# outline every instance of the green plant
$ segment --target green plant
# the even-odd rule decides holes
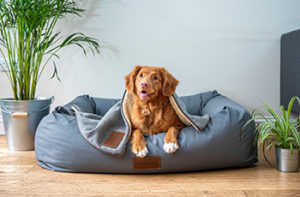
[[[67,46],[71,45],[75,45],[81,48],[86,56],[86,48],[90,49],[93,53],[99,53],[99,45],[96,39],[88,37],[81,33],[74,33],[63,39],[60,32],[54,32],[54,28],[58,20],[63,18],[69,14],[79,16],[85,10],[78,8],[78,1],[70,0],[0,0],[0,43],[3,47],[0,48],[0,52],[3,57],[8,68],[7,76],[9,80],[14,96],[14,100],[31,100],[35,98],[36,87],[41,76],[46,66],[51,59],[53,61],[54,71],[51,78],[56,77],[59,81],[56,64],[52,57],[59,58],[58,51]]]
[[[253,112],[252,119],[246,122],[243,129],[250,123],[258,119],[263,119],[263,121],[257,124],[256,129],[256,142],[263,145],[263,154],[266,160],[268,161],[265,154],[265,146],[268,149],[272,147],[272,146],[276,146],[281,148],[290,149],[291,153],[293,153],[293,149],[300,147],[300,141],[299,132],[296,130],[299,126],[299,120],[291,120],[290,117],[292,108],[295,101],[297,100],[300,105],[300,101],[299,97],[293,97],[290,101],[287,110],[282,106],[280,107],[281,115],[278,115],[267,103],[263,103],[263,108],[270,116],[263,115],[262,113],[256,113],[256,110]]]

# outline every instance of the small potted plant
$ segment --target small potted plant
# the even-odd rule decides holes
[[[57,21],[63,18],[67,15],[74,15],[79,16],[85,10],[78,8],[78,1],[70,0],[0,0],[0,55],[5,60],[6,68],[2,65],[0,66],[7,70],[5,73],[10,83],[14,98],[4,99],[0,101],[8,147],[9,150],[32,150],[34,137],[36,128],[40,120],[48,113],[52,98],[36,98],[36,89],[41,76],[46,66],[52,61],[55,69],[51,78],[56,77],[58,78],[56,65],[53,59],[58,57],[58,52],[67,46],[73,45],[81,48],[85,55],[87,47],[94,53],[99,51],[99,45],[96,39],[88,37],[81,33],[74,33],[64,38],[60,33],[54,31]]]
[[[263,115],[262,113],[253,113],[253,118],[246,123],[244,127],[246,127],[249,123],[258,119],[263,119],[263,121],[257,124],[256,131],[256,141],[258,144],[262,144],[263,150],[263,154],[266,161],[270,164],[266,156],[265,152],[265,148],[269,149],[275,145],[276,156],[277,170],[284,172],[297,172],[299,167],[299,155],[300,139],[298,130],[299,124],[299,120],[291,120],[291,112],[294,102],[297,101],[300,105],[300,101],[299,97],[293,97],[290,101],[287,110],[282,106],[280,107],[281,115],[277,114],[267,103],[263,103],[263,108],[270,116]]]

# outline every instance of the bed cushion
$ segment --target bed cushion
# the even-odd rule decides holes
[[[183,128],[178,138],[178,142],[180,147],[176,152],[170,155],[164,152],[163,148],[165,132],[145,138],[147,142],[147,147],[149,151],[148,158],[158,159],[159,167],[155,167],[136,169],[135,156],[131,151],[131,144],[128,143],[125,154],[120,157],[107,154],[98,150],[91,145],[83,138],[78,129],[75,117],[71,109],[71,105],[75,104],[87,112],[103,116],[120,99],[112,99],[94,98],[87,95],[79,96],[63,107],[58,107],[41,121],[38,127],[35,139],[35,144],[36,158],[39,165],[44,168],[55,171],[74,172],[115,173],[154,173],[177,172],[206,170],[237,167],[244,167],[252,165],[257,162],[257,156],[256,149],[254,145],[254,136],[255,124],[250,124],[242,133],[242,127],[246,121],[251,118],[250,114],[240,105],[226,97],[221,95],[216,90],[195,95],[179,97],[185,103],[188,113],[196,115],[210,114],[211,119],[206,128],[202,131],[198,131],[191,126]]]

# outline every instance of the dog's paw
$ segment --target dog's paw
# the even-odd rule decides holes
[[[132,152],[138,157],[143,158],[148,154],[148,150],[146,146],[142,149],[133,149]]]
[[[179,147],[177,143],[165,143],[163,149],[164,147],[164,151],[169,154],[171,154],[175,152],[176,152]]]

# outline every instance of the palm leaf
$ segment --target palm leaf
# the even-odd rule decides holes
[[[82,49],[86,56],[88,50],[95,54],[100,52],[100,47],[97,39],[92,38],[80,33],[74,33],[63,40],[59,32],[55,33],[54,28],[58,20],[63,18],[67,15],[73,15],[80,16],[85,10],[78,8],[78,2],[71,0],[12,0],[8,1],[4,0],[0,0],[0,44],[6,48],[6,55],[4,55],[4,51],[0,50],[9,67],[9,71],[7,75],[16,100],[21,99],[34,99],[37,84],[47,64],[54,57],[59,57],[57,53],[59,50],[69,45],[75,45]],[[54,71],[52,77],[59,79],[57,66],[54,61]]]
[[[52,75],[50,79],[54,78],[55,77],[59,80],[57,81],[61,81],[58,75],[56,63],[53,61],[54,70]]]

